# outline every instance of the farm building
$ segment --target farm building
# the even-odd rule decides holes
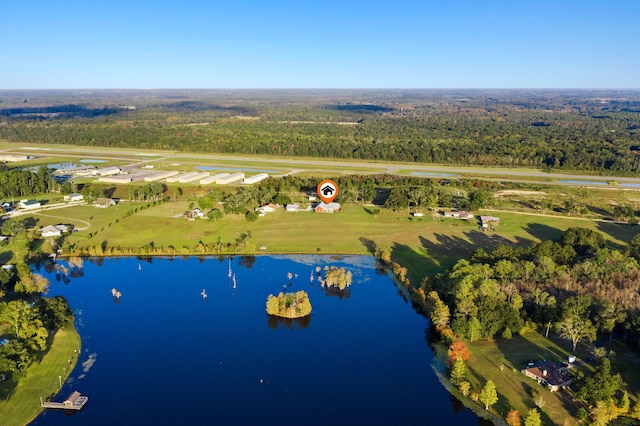
[[[239,181],[245,178],[245,174],[241,172],[237,172],[216,180],[216,184],[227,184]]]
[[[188,172],[186,173],[181,173],[170,177],[165,180],[169,183],[175,183],[179,182],[180,179],[187,178],[187,179],[192,176],[196,175],[198,172]]]
[[[37,209],[42,207],[40,202],[36,200],[30,200],[24,199],[19,201],[18,206],[18,207],[22,209],[27,210]]]
[[[484,229],[488,229],[490,224],[493,223],[498,223],[500,222],[500,218],[492,216],[480,216],[480,220],[482,228]]]
[[[117,175],[101,177],[98,180],[98,182],[105,183],[124,184],[133,182],[133,176],[128,174],[125,174],[121,175]]]
[[[268,178],[269,177],[267,173],[260,173],[253,176],[248,177],[244,178],[242,183],[247,184],[253,184],[259,182]]]
[[[161,180],[166,179],[179,174],[179,172],[177,171],[156,171],[158,172],[153,172],[153,174],[149,175],[144,178],[144,181],[149,182],[157,181]]]
[[[111,166],[112,167],[107,167],[94,170],[92,173],[92,175],[103,177],[107,176],[111,176],[120,174],[122,171],[119,167]]]
[[[230,173],[218,173],[200,180],[200,184],[206,184],[217,183],[217,180],[225,177],[230,175]]]
[[[191,182],[198,181],[205,178],[210,176],[210,172],[193,172],[196,173],[190,176],[184,176],[178,179],[179,184],[180,183],[187,183]]]
[[[14,162],[25,161],[29,159],[30,158],[26,155],[18,155],[7,154],[3,155],[0,155],[0,162]]]
[[[84,200],[84,196],[83,195],[78,193],[74,193],[74,194],[65,195],[63,198],[64,201],[72,201],[70,202],[77,201],[82,201]]]

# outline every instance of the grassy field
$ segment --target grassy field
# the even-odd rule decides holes
[[[79,231],[65,237],[64,248],[73,245],[77,248],[97,246],[131,248],[134,254],[141,247],[149,244],[166,249],[172,246],[175,254],[202,254],[197,248],[200,241],[211,248],[220,239],[223,246],[221,254],[300,253],[341,253],[368,254],[372,245],[390,248],[395,261],[408,268],[411,281],[416,285],[425,277],[442,271],[479,248],[489,250],[501,243],[526,245],[542,240],[559,238],[561,232],[569,227],[580,226],[598,230],[604,234],[611,248],[621,248],[640,230],[640,226],[632,226],[610,222],[587,220],[577,217],[487,212],[501,217],[501,222],[494,231],[482,231],[475,220],[465,221],[428,215],[421,218],[410,217],[406,211],[396,212],[383,209],[374,216],[372,207],[348,205],[338,214],[321,214],[305,211],[293,213],[280,210],[260,218],[255,222],[248,222],[243,215],[225,215],[222,220],[214,222],[204,219],[189,221],[179,216],[190,206],[187,201],[164,203],[146,208],[147,203],[125,202],[108,209],[99,209],[86,205],[46,211],[36,214],[37,227],[62,223],[72,223]],[[7,264],[15,261],[26,252],[26,245],[19,250],[16,244],[0,247],[0,259]],[[243,233],[252,235],[243,251],[233,248]],[[49,241],[41,242],[43,248],[49,247]]]
[[[324,214],[302,211],[296,213],[277,211],[250,223],[241,215],[225,215],[222,220],[214,222],[205,219],[192,221],[174,217],[188,209],[188,201],[169,202],[135,212],[127,217],[127,212],[140,208],[143,203],[123,203],[108,209],[96,209],[87,205],[46,212],[37,216],[39,226],[60,223],[72,223],[80,227],[86,226],[82,222],[90,222],[90,227],[67,237],[68,242],[81,247],[101,244],[137,248],[152,242],[157,247],[173,246],[178,253],[196,253],[195,248],[200,241],[208,245],[216,243],[219,237],[224,244],[232,244],[244,233],[251,233],[251,239],[245,251],[249,253],[368,253],[369,240],[379,246],[392,248],[394,256],[398,262],[410,268],[414,279],[440,271],[479,248],[491,249],[500,243],[526,244],[545,239],[557,239],[564,229],[574,226],[584,226],[603,232],[612,247],[620,247],[640,231],[639,227],[565,217],[550,217],[503,213],[498,214],[502,221],[495,231],[482,231],[475,220],[465,221],[427,216],[420,218],[409,217],[406,212],[395,212],[383,210],[377,215],[372,214],[372,208],[360,206],[345,206],[339,214]]]
[[[21,377],[17,386],[12,381],[0,382],[0,424],[4,426],[23,426],[32,420],[41,412],[40,403],[40,397],[46,399],[55,395],[59,389],[58,375],[64,381],[75,365],[80,349],[80,337],[72,326],[58,331],[54,337],[52,345],[46,354],[27,369],[25,377]]]
[[[556,339],[547,339],[535,332],[530,332],[523,335],[515,335],[509,342],[498,338],[475,342],[469,345],[471,357],[467,364],[468,378],[475,390],[479,391],[488,379],[493,380],[499,393],[499,401],[492,409],[503,417],[513,408],[526,415],[527,410],[536,407],[536,402],[543,401],[542,414],[544,424],[578,424],[574,418],[575,410],[571,394],[565,391],[551,392],[545,387],[540,385],[534,380],[527,377],[520,371],[529,360],[548,360],[554,362],[564,362],[570,354],[570,343]],[[580,360],[590,357],[586,347],[579,345],[576,354]],[[592,371],[593,367],[585,363],[581,368],[584,372]]]

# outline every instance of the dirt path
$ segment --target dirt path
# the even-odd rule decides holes
[[[79,222],[85,225],[84,227],[75,227],[75,231],[76,230],[80,231],[88,229],[91,225],[90,222],[75,218],[71,218],[62,216],[57,216],[45,214],[43,214],[39,212],[34,212],[33,214],[35,215],[53,218],[60,219],[67,221],[75,222]]]

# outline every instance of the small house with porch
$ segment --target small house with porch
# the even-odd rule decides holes
[[[116,204],[115,200],[114,200],[110,198],[98,198],[93,204],[94,207],[99,208],[108,208],[112,206],[115,206]]]
[[[46,226],[41,229],[41,236],[44,237],[55,237],[60,236],[64,233],[68,232],[69,231],[69,227],[65,225],[61,224],[57,225],[50,225]]]
[[[314,211],[317,213],[330,213],[339,212],[341,208],[340,204],[335,202],[327,203],[322,202],[315,207]]]
[[[538,383],[548,387],[551,392],[559,390],[560,388],[567,387],[571,384],[572,378],[565,373],[565,369],[557,367],[555,363],[548,361],[540,361],[529,367],[522,370],[522,373],[531,378],[538,381]]]

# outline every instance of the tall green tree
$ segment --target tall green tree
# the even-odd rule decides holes
[[[488,380],[483,388],[480,393],[480,397],[479,398],[482,403],[485,404],[485,410],[489,410],[489,407],[495,404],[498,400],[498,396],[496,388],[494,382],[490,380]]]
[[[524,421],[524,426],[542,426],[542,422],[540,414],[536,408],[533,408],[529,409]]]

